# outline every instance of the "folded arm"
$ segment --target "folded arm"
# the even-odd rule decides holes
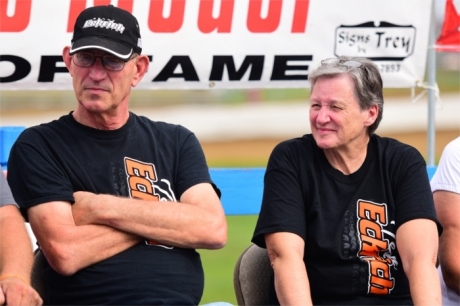
[[[443,226],[443,232],[440,238],[439,255],[442,273],[446,285],[458,294],[460,294],[460,256],[459,258],[460,247],[460,194],[452,192],[438,190],[433,194],[438,218]]]
[[[141,237],[120,231],[107,226],[95,225],[85,225],[77,226],[72,214],[72,208],[70,203],[66,202],[50,202],[34,206],[28,209],[28,215],[30,223],[39,244],[44,254],[52,268],[62,275],[71,275],[83,268],[106,259],[125,250],[143,240]]]
[[[438,244],[438,233],[436,225],[434,221],[426,219],[415,219],[402,224],[398,229],[396,235],[396,242],[402,261],[405,273],[409,281],[411,295],[414,305],[441,305],[441,294],[439,278],[437,272],[436,267]]]
[[[296,234],[284,232],[278,232],[265,235],[265,240],[271,264],[274,270],[275,284],[275,288],[280,305],[312,305],[309,282],[305,265],[303,260],[304,254],[304,240]]]
[[[74,194],[76,202],[73,206],[73,215],[79,220],[77,224],[95,224],[109,226],[165,245],[188,248],[197,248],[216,249],[224,246],[227,239],[227,227],[224,212],[217,194],[209,183],[202,183],[193,186],[184,192],[180,199],[180,203],[161,201],[151,201],[119,197],[108,195],[98,195],[87,192],[78,192]]]

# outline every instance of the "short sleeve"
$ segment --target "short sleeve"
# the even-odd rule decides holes
[[[443,151],[438,166],[434,175],[430,183],[432,192],[439,190],[443,190],[452,192],[460,194],[460,136],[447,145]]]
[[[178,185],[178,198],[189,188],[200,183],[211,183],[219,198],[221,194],[220,191],[211,180],[205,156],[201,146],[196,136],[191,132],[184,128],[181,129],[185,138],[179,149],[179,156],[178,173],[177,177]]]
[[[302,190],[297,163],[298,159],[294,151],[289,149],[288,143],[284,142],[275,147],[270,157],[264,177],[264,186],[262,204],[261,209],[253,237],[252,242],[261,247],[266,247],[265,242],[264,235],[268,233],[281,232],[288,232],[296,234],[305,239],[306,228],[305,219],[305,206],[302,194]]]
[[[10,157],[8,161],[8,181],[12,192],[21,210],[22,215],[28,220],[27,215],[27,209],[36,205],[53,201],[67,201],[73,203],[73,189],[68,177],[59,164],[59,160],[45,148],[46,142],[39,143],[36,139],[42,136],[33,130],[29,129],[22,133],[11,149]]]

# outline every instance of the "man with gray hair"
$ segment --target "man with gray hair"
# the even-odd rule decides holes
[[[26,129],[19,137],[11,150],[8,166],[10,186],[23,213],[28,219],[46,260],[41,271],[45,279],[45,304],[81,305],[86,304],[143,305],[198,305],[204,289],[204,273],[198,249],[218,249],[226,245],[227,227],[224,212],[219,198],[220,192],[211,179],[203,151],[196,136],[185,127],[151,120],[128,111],[131,89],[141,81],[148,69],[150,60],[143,52],[138,20],[128,11],[109,5],[92,7],[83,10],[76,20],[71,45],[63,48],[63,60],[71,76],[77,104],[75,110],[57,120]]]

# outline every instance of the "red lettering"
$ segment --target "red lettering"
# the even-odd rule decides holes
[[[24,31],[27,27],[29,23],[31,14],[31,0],[0,0],[0,32],[19,32]],[[15,8],[13,17],[7,15],[8,2],[15,2]]]
[[[198,20],[198,27],[201,32],[205,33],[209,33],[215,30],[220,33],[229,33],[231,30],[232,20],[234,8],[234,0],[220,0],[220,8],[219,17],[215,18],[212,16],[214,1],[210,0],[201,0],[200,4]]]
[[[83,10],[87,8],[87,0],[71,0],[69,12],[69,15],[67,28],[67,32],[73,32],[73,28],[75,23],[78,16]],[[118,7],[126,10],[132,13],[133,7],[133,0],[118,0]],[[111,4],[111,0],[94,0],[94,6],[108,5]]]
[[[270,0],[268,5],[269,5],[268,13],[266,18],[261,17],[262,4],[262,0],[250,0],[248,11],[247,27],[250,32],[257,33],[270,33],[275,31],[279,25],[280,21],[282,4],[282,0]]]
[[[293,18],[292,29],[292,33],[304,33],[306,30],[307,19],[309,6],[309,0],[297,0],[295,6]]]
[[[199,30],[203,33],[209,33],[215,31],[219,33],[231,33],[235,0],[200,0],[197,24]],[[185,12],[185,0],[150,0],[150,6],[148,14],[148,26],[151,31],[157,33],[173,33],[179,31],[183,24]],[[269,33],[273,32],[278,28],[280,23],[283,0],[249,0],[247,23],[248,30],[253,33]],[[309,0],[296,0],[292,20],[292,33],[302,33],[306,31],[306,27],[309,7]],[[88,0],[70,0],[70,3],[67,28],[67,32],[71,33],[78,15],[87,8]],[[17,29],[22,24],[21,30],[15,29],[16,32],[25,29],[30,19],[30,14],[31,0],[17,0],[21,7],[28,10],[28,14],[21,14],[16,18],[23,23],[12,23],[2,22],[0,25],[0,31],[7,31],[5,29],[14,25]],[[132,13],[134,0],[118,0],[118,7],[122,8]],[[262,5],[264,1],[268,1],[268,12],[265,18],[261,18],[262,10]],[[213,9],[216,1],[220,1],[219,17],[213,17]],[[0,0],[0,8],[2,15],[6,15],[6,5],[9,0]],[[111,0],[94,0],[94,6],[111,4]],[[166,2],[171,4],[169,16],[164,17],[163,13]]]
[[[151,0],[151,4],[149,13],[148,24],[149,27],[152,32],[163,33],[170,33],[177,32],[181,28],[184,18],[185,4],[185,0],[171,0],[171,5],[170,14],[168,18],[163,17],[163,9],[165,0]]]

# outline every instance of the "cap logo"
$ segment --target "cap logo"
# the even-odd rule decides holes
[[[124,25],[121,23],[115,23],[114,20],[107,20],[99,18],[95,18],[86,21],[83,26],[83,28],[92,28],[90,27],[99,28],[104,28],[112,30],[114,30],[117,32],[123,33],[125,29]]]

